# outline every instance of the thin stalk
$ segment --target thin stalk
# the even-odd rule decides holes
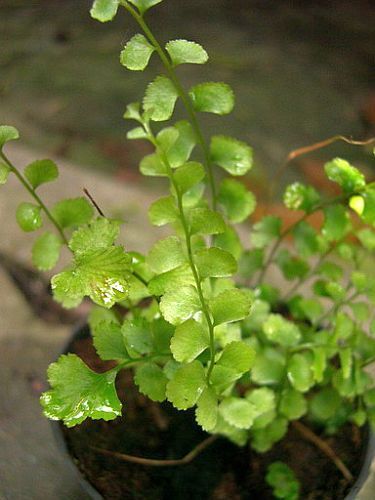
[[[214,177],[210,157],[209,150],[201,129],[197,119],[197,117],[189,97],[179,80],[173,66],[170,61],[166,53],[157,40],[145,20],[143,16],[138,13],[127,1],[122,0],[121,5],[128,11],[138,24],[151,44],[153,45],[160,59],[164,66],[169,77],[174,85],[177,92],[185,108],[199,144],[203,152],[204,158],[204,163],[206,168],[211,194],[212,206],[213,210],[216,210],[216,190]]]
[[[16,176],[21,183],[37,203],[44,212],[47,217],[54,226],[58,232],[61,238],[64,243],[68,248],[68,240],[63,230],[59,224],[53,216],[47,207],[36,192],[29,184],[14,164],[9,160],[5,154],[1,150],[0,155],[10,169]]]
[[[167,156],[163,150],[159,148],[155,137],[150,127],[147,125],[147,131],[149,135],[149,138],[153,145],[159,150],[167,170],[167,174],[175,191],[177,200],[177,204],[184,233],[187,252],[189,264],[193,275],[199,299],[209,332],[210,348],[210,361],[207,373],[207,381],[209,382],[215,361],[214,325],[212,321],[209,309],[204,298],[203,292],[199,275],[194,259],[191,241],[191,236],[183,205],[182,196],[179,187],[175,181],[172,169],[169,163]]]

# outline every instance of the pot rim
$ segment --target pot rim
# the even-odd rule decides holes
[[[70,468],[75,474],[80,485],[93,500],[104,500],[104,498],[84,476],[70,453],[59,422],[55,421],[51,421],[51,426],[56,443],[63,452],[65,460]],[[358,495],[368,478],[372,462],[375,456],[375,433],[368,425],[367,440],[367,444],[361,457],[362,465],[359,475],[347,495],[343,500],[356,500]],[[87,322],[80,322],[73,330],[73,334],[66,343],[64,348],[60,354],[66,354],[71,352],[72,342],[78,339],[86,338],[91,335],[89,329]]]

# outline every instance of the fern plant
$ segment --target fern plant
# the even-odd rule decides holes
[[[129,103],[123,117],[137,124],[128,133],[128,139],[148,141],[155,150],[139,163],[143,175],[164,178],[167,195],[153,202],[148,212],[151,225],[171,227],[171,235],[157,242],[146,255],[128,251],[116,243],[122,223],[96,214],[86,198],[65,199],[48,208],[37,193],[40,185],[57,179],[58,167],[50,160],[36,161],[20,171],[3,151],[7,142],[18,138],[18,131],[9,125],[0,127],[0,181],[3,185],[11,174],[17,177],[32,199],[19,205],[16,220],[25,232],[40,230],[48,219],[54,231],[45,230],[36,238],[32,252],[33,263],[41,272],[55,268],[63,245],[71,251],[71,264],[51,279],[54,298],[66,308],[77,307],[86,296],[95,303],[89,318],[95,349],[102,360],[116,360],[116,366],[104,373],[95,373],[75,354],[64,355],[49,366],[48,377],[51,387],[40,399],[46,416],[72,427],[88,418],[110,420],[121,416],[122,408],[114,383],[119,371],[132,369],[138,390],[155,402],[169,401],[177,410],[195,409],[196,421],[207,433],[224,436],[241,447],[248,443],[258,452],[265,452],[285,436],[290,422],[304,418],[334,434],[348,420],[359,426],[375,421],[375,383],[366,369],[375,359],[374,319],[375,279],[366,259],[373,258],[375,247],[375,183],[369,183],[358,169],[342,159],[335,158],[323,167],[329,180],[337,184],[337,196],[327,199],[310,186],[295,181],[284,193],[284,206],[300,215],[296,222],[284,229],[281,218],[266,214],[252,226],[248,243],[243,245],[234,226],[248,219],[256,207],[255,197],[238,178],[248,173],[253,163],[252,147],[227,135],[215,135],[207,142],[199,123],[199,113],[229,114],[234,106],[234,93],[227,84],[219,82],[198,83],[187,91],[179,80],[178,67],[183,64],[205,64],[209,58],[202,45],[186,40],[171,40],[163,47],[156,39],[145,19],[146,11],[163,0],[95,0],[91,10],[92,17],[102,22],[111,21],[121,8],[135,20],[141,32],[133,36],[121,52],[120,63],[130,71],[145,71],[151,57],[159,57],[166,70],[148,85],[142,103]],[[299,487],[286,469],[277,465],[270,471],[268,481],[284,474],[288,498],[294,498]],[[273,265],[290,284],[288,293],[268,281],[267,270]],[[171,122],[177,100],[185,107],[186,120]],[[311,225],[310,216],[322,212],[324,220],[318,230]],[[218,186],[214,170],[219,169],[223,175]],[[292,245],[284,245],[288,237]]]

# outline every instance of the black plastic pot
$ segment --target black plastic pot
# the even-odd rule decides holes
[[[103,500],[103,496],[87,481],[79,470],[68,450],[66,442],[61,428],[61,424],[57,422],[52,422],[53,431],[58,447],[64,455],[68,466],[75,471],[76,476],[79,483],[85,492],[94,500]],[[375,434],[369,428],[367,445],[360,460],[361,460],[363,464],[359,475],[355,483],[344,500],[356,500],[359,493],[363,487],[369,475],[371,464],[375,456]],[[62,354],[66,354],[72,351],[73,343],[78,340],[88,338],[90,335],[90,331],[87,325],[82,325],[77,327],[71,339],[62,352]]]

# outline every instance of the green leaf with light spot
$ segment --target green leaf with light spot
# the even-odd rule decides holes
[[[232,175],[235,176],[241,176],[247,173],[252,168],[253,162],[253,155],[252,148],[245,143],[230,137],[221,135],[219,136],[214,136],[211,141],[210,150],[211,161],[221,167]]]
[[[364,176],[358,169],[350,165],[347,161],[340,158],[335,158],[335,159],[325,164],[324,168],[327,176],[330,180],[339,184],[345,192],[349,193],[359,191],[361,191],[366,185]]]
[[[57,362],[51,364],[48,369],[48,379],[51,386],[50,390],[42,394],[41,402],[45,416],[53,420],[62,420],[67,427],[72,427],[83,422],[86,418],[107,420],[112,420],[121,415],[122,406],[116,392],[115,383],[117,371],[113,370],[99,374],[89,369],[79,357],[73,354],[61,355]]]
[[[193,316],[201,308],[196,289],[191,285],[189,286],[184,286],[180,287],[175,290],[167,291],[163,296],[160,302],[160,309],[165,320],[172,324],[177,325],[182,323]]]
[[[41,214],[41,209],[39,206],[26,202],[22,202],[18,207],[16,213],[16,219],[21,229],[26,232],[31,232],[36,230],[40,228],[43,224]]]
[[[266,320],[263,325],[263,331],[266,337],[271,341],[286,347],[290,347],[294,346],[298,344],[301,338],[301,334],[297,325],[293,322],[289,321],[282,316],[278,314],[270,314]]]

